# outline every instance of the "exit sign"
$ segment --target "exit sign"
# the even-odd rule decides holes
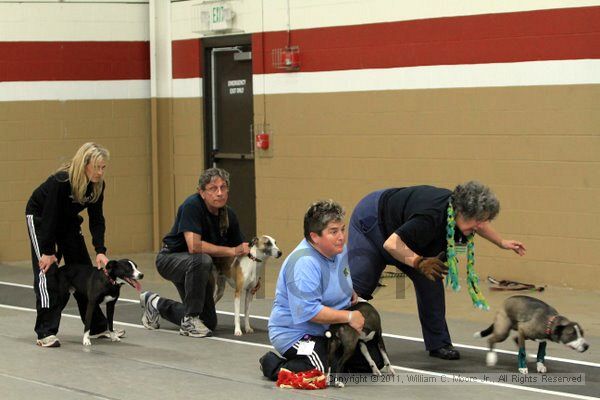
[[[200,18],[201,26],[201,31],[207,32],[226,31],[233,29],[233,23],[234,13],[228,2],[212,2],[211,3],[202,5]]]
[[[220,30],[228,28],[228,19],[226,19],[226,15],[230,14],[230,10],[223,5],[216,5],[210,8],[210,27],[214,30]]]

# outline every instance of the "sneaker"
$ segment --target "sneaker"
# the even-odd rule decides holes
[[[91,335],[89,335],[89,338],[93,339],[104,338],[110,338],[110,332],[111,331],[107,330],[106,331],[99,333]],[[126,336],[126,331],[122,329],[113,329],[119,339]]]
[[[200,338],[203,337],[212,336],[212,331],[206,327],[199,317],[191,316],[186,316],[181,320],[180,330],[180,334],[184,336],[196,337]]]
[[[285,358],[281,357],[272,351],[269,351],[259,359],[259,365],[260,369],[265,377],[273,381],[277,381],[278,374],[283,364],[287,361]]]
[[[36,341],[36,345],[43,347],[60,347],[60,342],[58,338],[54,335],[50,335]]]
[[[160,316],[159,311],[151,304],[154,299],[159,297],[158,294],[148,291],[140,293],[140,304],[144,311],[142,318],[142,324],[148,329],[154,330],[160,328],[159,320]]]

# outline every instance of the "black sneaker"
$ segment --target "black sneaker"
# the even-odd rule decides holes
[[[277,381],[278,375],[280,370],[283,363],[287,361],[285,358],[281,357],[275,353],[271,351],[269,351],[259,359],[260,368],[264,376],[269,379],[273,381]]]
[[[459,351],[455,349],[452,345],[446,345],[438,349],[430,351],[429,354],[430,356],[446,360],[456,360],[460,359],[460,355]]]

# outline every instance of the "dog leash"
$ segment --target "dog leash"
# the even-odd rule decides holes
[[[487,279],[490,286],[490,290],[501,291],[520,291],[524,290],[540,292],[544,291],[545,287],[541,286],[537,286],[533,284],[519,282],[515,281],[505,280],[501,280],[499,281],[488,275]]]

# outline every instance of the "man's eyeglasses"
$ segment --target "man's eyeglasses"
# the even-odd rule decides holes
[[[227,185],[224,185],[220,186],[209,186],[205,188],[205,191],[211,194],[215,194],[219,192],[219,191],[222,193],[227,193],[229,189]]]

